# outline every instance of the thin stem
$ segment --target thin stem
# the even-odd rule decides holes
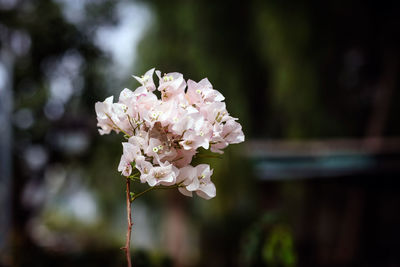
[[[132,180],[133,181],[139,181],[140,183],[140,177],[134,175],[130,175],[132,176],[126,177]]]
[[[143,191],[139,193],[133,195],[132,199],[131,200],[132,202],[136,199],[138,198],[144,194],[150,191],[157,189],[171,189],[176,188],[180,186],[180,184],[175,184],[177,185],[169,186],[162,186],[162,185],[150,187]]]
[[[133,223],[131,217],[131,208],[130,189],[130,179],[126,179],[126,194],[127,214],[127,218],[128,226],[126,236],[126,243],[124,248],[121,249],[125,250],[125,252],[127,261],[127,265],[128,267],[132,267],[131,263],[130,248],[130,243],[132,227]]]
[[[131,117],[128,115],[127,115],[130,126],[131,126],[134,133],[135,135],[136,131],[136,127],[134,127],[131,121]]]
[[[156,186],[155,189],[171,189],[180,187],[180,184],[174,184],[176,185],[169,186],[165,186],[159,185],[161,186]]]
[[[155,187],[151,187],[137,194],[133,194],[135,195],[132,197],[132,202],[139,197],[144,194],[152,190],[156,189]]]
[[[161,186],[163,185],[151,187],[137,194],[134,194],[132,198],[131,199],[130,182],[130,178],[126,178],[126,193],[127,215],[127,220],[128,224],[126,236],[126,242],[125,247],[121,248],[126,251],[125,252],[127,261],[127,265],[128,267],[132,267],[131,261],[130,248],[130,244],[132,228],[133,224],[131,216],[131,203],[136,199],[142,195],[152,190],[157,189],[170,189],[179,187],[181,185],[177,184],[172,186]],[[134,178],[136,177],[131,177]]]

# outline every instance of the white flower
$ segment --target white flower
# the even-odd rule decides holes
[[[174,72],[161,75],[161,71],[156,71],[159,81],[159,87],[154,84],[153,77],[155,69],[153,68],[140,77],[134,76],[141,85],[133,91],[126,88],[120,93],[118,102],[113,104],[113,96],[109,97],[103,102],[97,102],[95,106],[100,134],[108,134],[112,131],[123,132],[128,141],[123,143],[123,152],[118,168],[122,175],[128,177],[132,175],[134,165],[140,174],[140,181],[151,186],[161,185],[166,186],[177,185],[180,192],[190,197],[194,191],[201,197],[207,199],[215,197],[216,193],[215,185],[211,181],[211,176],[213,172],[208,164],[200,164],[195,167],[191,165],[193,157],[197,153],[199,148],[208,149],[216,153],[223,153],[223,149],[229,145],[244,142],[244,136],[241,125],[227,111],[223,95],[212,87],[207,78],[203,79],[198,83],[190,80],[186,83],[181,73]],[[161,92],[161,100],[152,92],[156,89]]]
[[[156,73],[159,78],[159,84],[160,82],[158,89],[161,93],[162,99],[164,101],[168,101],[180,95],[183,95],[185,90],[186,84],[185,80],[183,79],[183,75],[180,73],[175,72],[166,74],[162,76],[160,71],[156,71]]]
[[[140,77],[137,76],[133,76],[136,80],[140,82],[147,90],[151,92],[155,90],[156,88],[156,87],[153,80],[153,76],[155,69],[156,68],[152,68],[143,75]]]
[[[118,171],[122,172],[122,175],[127,176],[127,177],[131,175],[132,171],[132,167],[131,163],[142,160],[144,158],[139,147],[134,145],[133,144],[124,142],[123,144],[122,142],[123,148],[123,154],[121,157],[121,159],[118,167]]]
[[[242,130],[242,126],[234,120],[232,119],[226,122],[223,127],[222,135],[226,142],[228,142],[230,144],[235,144],[240,143],[244,141],[244,135]]]
[[[179,191],[184,195],[192,197],[192,191],[190,191],[185,187],[192,183],[193,180],[196,174],[197,173],[195,168],[193,166],[189,165],[180,169],[179,175],[176,182],[180,185],[178,188]]]
[[[109,114],[113,113],[112,112],[113,96],[109,96],[111,97],[106,98],[104,102],[96,102],[95,106],[95,110],[97,115],[97,119],[98,121],[97,126],[100,127],[99,132],[101,135],[108,134],[113,130],[115,126],[113,124],[109,118]]]
[[[186,92],[187,97],[190,101],[191,104],[195,104],[196,105],[201,106],[206,102],[219,102],[224,100],[225,99],[223,95],[219,92],[216,90],[212,88],[212,85],[207,78],[203,78],[199,83],[197,83],[191,80],[188,80],[188,85],[187,94]]]
[[[207,135],[206,135],[201,131],[198,132],[200,133],[196,133],[196,131],[192,130],[187,130],[183,135],[183,139],[180,143],[183,148],[183,149],[187,150],[196,149],[200,147],[204,147],[202,148],[207,149],[209,148],[209,140]]]
[[[179,173],[179,171],[176,167],[171,164],[167,162],[165,164],[161,164],[161,165],[157,167],[153,167],[149,170],[147,174],[145,172],[141,175],[140,179],[147,182],[150,186],[155,186],[160,184],[162,185],[166,185],[166,186],[175,184],[176,178]]]
[[[185,167],[180,170],[180,174],[177,180],[177,182],[181,183],[179,190],[183,195],[191,196],[191,192],[195,191],[199,196],[206,199],[210,199],[216,196],[216,189],[214,184],[212,183],[210,178],[213,172],[208,164],[200,164],[195,167],[189,166]]]

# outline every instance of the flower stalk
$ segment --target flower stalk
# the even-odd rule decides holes
[[[209,150],[213,153],[222,154],[224,149],[229,145],[243,142],[245,137],[241,126],[234,117],[230,116],[226,108],[225,97],[205,78],[198,82],[184,79],[181,73],[174,72],[162,75],[153,68],[140,77],[133,76],[141,85],[133,91],[126,88],[121,91],[118,101],[114,103],[114,97],[110,96],[102,102],[96,102],[95,107],[100,135],[108,134],[112,131],[124,133],[125,142],[122,142],[123,153],[117,170],[126,178],[127,231],[125,247],[121,248],[125,251],[128,267],[131,267],[130,242],[133,223],[132,221],[131,206],[133,201],[148,192],[158,189],[171,189],[175,188],[184,195],[191,197],[195,193],[201,198],[210,199],[216,196],[216,188],[211,179],[213,171],[208,164],[200,164],[194,167],[191,163],[194,157],[220,158],[212,154],[198,154],[200,149]],[[130,182],[147,183],[150,187],[141,192],[135,193],[130,190]],[[160,80],[157,87],[153,80],[154,71]],[[161,92],[161,99],[154,93],[155,89]]]
[[[127,222],[128,224],[126,236],[126,242],[125,247],[122,248],[125,252],[126,257],[127,261],[127,265],[128,267],[132,267],[131,261],[130,248],[130,244],[132,228],[133,225],[131,213],[131,201],[132,203],[130,196],[130,179],[127,178],[126,181],[126,195],[127,215]]]

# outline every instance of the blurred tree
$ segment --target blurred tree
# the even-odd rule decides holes
[[[50,195],[49,183],[54,185],[54,177],[46,178],[51,170],[57,170],[56,175],[63,177],[62,173],[67,171],[68,181],[75,170],[82,170],[92,189],[98,190],[100,203],[105,209],[105,214],[114,212],[114,206],[110,202],[119,202],[116,191],[110,190],[110,177],[116,175],[109,166],[109,159],[117,160],[119,147],[113,144],[113,138],[98,141],[93,110],[94,102],[104,98],[106,94],[104,71],[107,59],[97,47],[93,38],[94,30],[101,25],[115,23],[112,10],[115,4],[113,1],[102,1],[83,5],[88,16],[73,23],[67,20],[60,2],[45,0],[37,1],[14,1],[13,5],[0,7],[0,21],[1,51],[14,59],[11,67],[14,101],[12,122],[14,123],[14,142],[13,146],[14,178],[12,182],[13,209],[12,214],[12,239],[13,251],[12,266],[25,265],[38,257],[36,245],[31,239],[36,230],[32,230],[32,219],[37,217]],[[91,234],[101,239],[98,231]],[[60,200],[60,195],[51,200]],[[67,187],[69,181],[60,186]],[[64,246],[68,246],[68,242],[64,242]]]

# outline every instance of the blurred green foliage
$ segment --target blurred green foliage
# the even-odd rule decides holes
[[[294,243],[294,236],[293,232],[283,217],[280,213],[271,211],[262,215],[260,219],[253,223],[243,235],[240,254],[240,266],[275,266],[290,267],[297,266],[297,260],[296,251]]]
[[[283,226],[277,226],[271,230],[271,235],[265,243],[263,247],[263,253],[262,251],[264,261],[270,266],[284,266],[291,267],[296,265],[296,259],[294,251],[293,241],[293,235],[287,227]]]

